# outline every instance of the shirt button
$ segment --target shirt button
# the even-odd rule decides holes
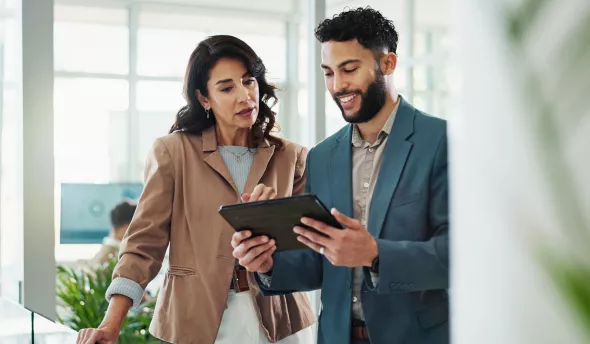
[[[368,152],[369,151],[371,154],[374,150],[374,148],[369,148]]]
[[[371,185],[369,183],[365,183],[362,185],[366,188],[367,188]]]
[[[354,304],[355,303],[359,300],[358,299],[355,295],[352,300],[353,300]]]

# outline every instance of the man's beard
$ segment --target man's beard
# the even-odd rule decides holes
[[[366,92],[364,93],[359,89],[352,91],[346,90],[336,93],[333,98],[340,109],[344,120],[350,123],[364,123],[373,119],[386,103],[386,87],[383,73],[378,69],[376,75],[374,82],[370,84]],[[359,111],[351,115],[346,115],[344,110],[338,99],[339,96],[343,96],[349,94],[355,94],[361,97],[361,105]]]

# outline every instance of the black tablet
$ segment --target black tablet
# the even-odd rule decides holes
[[[295,196],[270,200],[243,203],[221,206],[219,210],[220,215],[237,231],[246,230],[251,230],[254,237],[264,235],[276,240],[277,252],[289,250],[304,249],[309,248],[297,240],[297,234],[293,232],[293,227],[297,225],[321,234],[314,229],[300,223],[301,217],[309,217],[337,228],[342,228],[324,204],[314,194],[305,194]]]

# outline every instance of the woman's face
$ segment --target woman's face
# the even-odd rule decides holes
[[[209,80],[207,84],[208,97],[197,96],[205,109],[211,109],[219,126],[238,129],[249,128],[255,123],[259,110],[259,87],[256,78],[248,72],[244,64],[240,60],[234,59],[224,58],[219,60],[211,70]]]

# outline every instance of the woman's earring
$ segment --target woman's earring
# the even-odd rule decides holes
[[[208,119],[210,118],[210,109],[206,109],[207,120]]]

